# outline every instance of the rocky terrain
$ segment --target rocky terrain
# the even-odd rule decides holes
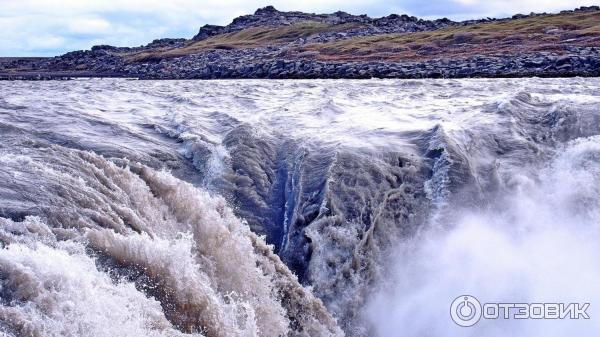
[[[448,78],[477,77],[560,76],[600,76],[600,10],[598,6],[584,7],[555,14],[517,14],[510,18],[473,20],[456,22],[447,19],[425,20],[410,16],[393,14],[379,19],[339,12],[331,14],[311,14],[299,12],[281,12],[270,6],[258,10],[253,14],[239,17],[227,26],[204,25],[192,39],[159,39],[145,46],[131,48],[102,45],[85,51],[76,51],[52,58],[0,58],[0,79],[59,79],[77,77],[131,77],[143,79],[213,79],[236,78],[419,78],[439,77]]]

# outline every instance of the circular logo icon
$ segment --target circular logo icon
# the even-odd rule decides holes
[[[463,295],[456,298],[452,303],[450,309],[450,314],[453,321],[458,325],[462,327],[469,327],[475,325],[480,319],[482,314],[482,310],[480,302],[474,297],[469,295]]]

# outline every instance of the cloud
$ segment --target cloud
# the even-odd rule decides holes
[[[111,32],[112,27],[111,23],[104,19],[98,18],[76,18],[66,23],[67,27],[70,33],[74,34],[87,35],[98,35],[107,34]]]
[[[582,6],[597,5],[597,0],[440,0],[425,2],[418,0],[409,0],[403,2],[408,9],[412,11],[414,15],[433,17],[446,16],[455,19],[463,19],[487,17],[504,17],[519,13],[544,12],[556,12],[567,9],[573,9]]]
[[[125,46],[135,46],[147,43],[156,38],[169,37],[192,37],[200,26],[207,23],[226,25],[236,16],[254,12],[257,8],[272,5],[281,10],[297,10],[320,13],[341,10],[356,14],[368,14],[374,16],[401,13],[427,17],[447,17],[458,19],[491,16],[507,16],[518,12],[543,11],[552,11],[594,4],[595,0],[518,0],[351,0],[170,0],[122,0],[116,1],[93,0],[0,0],[0,56],[55,55],[72,50],[89,48],[97,43]]]
[[[43,35],[35,36],[27,40],[27,49],[32,50],[52,50],[58,48],[65,43],[65,39],[63,37],[49,34],[45,34]]]

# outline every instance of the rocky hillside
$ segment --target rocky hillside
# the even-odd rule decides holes
[[[0,59],[0,78],[9,79],[21,78],[34,79],[58,78],[81,76],[115,76],[164,79],[193,78],[352,78],[493,77],[520,76],[600,76],[600,8],[596,6],[580,8],[555,14],[517,14],[510,18],[473,20],[456,22],[447,19],[425,20],[410,16],[393,14],[379,19],[339,12],[331,14],[313,14],[298,12],[283,12],[269,6],[258,10],[253,14],[239,17],[227,26],[204,25],[192,39],[161,39],[144,46],[132,48],[105,46],[97,46],[87,51],[78,51],[52,58]]]
[[[365,15],[358,16],[339,11],[332,14],[312,14],[300,12],[283,12],[276,10],[272,5],[258,10],[252,15],[247,15],[236,18],[232,23],[226,26],[204,25],[193,39],[194,41],[203,40],[218,35],[236,32],[255,27],[278,27],[291,26],[305,22],[319,23],[325,26],[338,26],[339,34],[317,34],[320,41],[361,36],[389,33],[400,33],[433,30],[458,24],[447,19],[442,19],[431,21],[423,20],[412,16],[392,14],[386,17],[372,19]]]

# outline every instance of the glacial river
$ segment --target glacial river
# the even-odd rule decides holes
[[[223,81],[169,81],[89,80],[0,83],[0,333],[6,336],[369,336],[591,336],[600,330],[600,156],[600,79],[558,79]],[[484,302],[515,303],[590,303],[588,320],[545,320],[483,319],[469,329],[457,326],[449,316],[450,303],[458,296],[469,294]]]

